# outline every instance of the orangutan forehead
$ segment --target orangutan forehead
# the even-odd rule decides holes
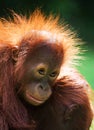
[[[63,47],[62,44],[59,44],[57,38],[56,40],[56,36],[49,32],[41,30],[42,31],[38,30],[32,30],[28,35],[30,37],[27,37],[27,35],[23,38],[21,42],[21,45],[19,49],[19,58],[20,56],[24,56],[26,57],[26,61],[29,61],[30,59],[34,61],[34,62],[37,61],[43,61],[43,62],[47,60],[48,61],[52,63],[52,62],[56,62],[63,61],[64,57]],[[36,57],[34,60],[33,56]]]
[[[62,63],[63,59],[63,50],[58,47],[60,46],[52,44],[48,43],[48,44],[44,42],[42,43],[38,43],[35,47],[31,48],[27,54],[26,57],[25,63],[29,63],[27,62],[32,63],[32,62],[35,63],[42,63],[49,64],[51,67],[53,64],[53,62],[55,67],[58,63],[60,65]],[[32,51],[30,50],[32,49]]]
[[[57,59],[61,57],[63,57],[63,52],[62,48],[61,48],[57,45],[49,43],[44,43],[46,42],[40,43],[42,42],[38,43],[36,47],[34,47],[32,51],[29,51],[29,55],[33,55],[38,58],[42,57],[40,58],[47,58],[45,59],[49,58],[48,59],[54,58],[52,59]]]
[[[32,49],[34,49],[31,53],[39,55],[43,55],[42,56],[46,54],[47,55],[57,55],[57,57],[60,52],[60,56],[63,51],[61,47],[60,49],[59,46],[54,44],[54,45],[50,43],[44,43],[46,42],[40,43],[42,42],[38,43],[36,47],[34,48]]]
[[[59,52],[57,53],[61,52],[62,49],[63,51],[63,47],[62,45],[58,40],[57,36],[54,34],[54,35],[51,33],[46,31],[40,30],[33,30],[29,32],[23,37],[22,41],[21,39],[20,50],[23,51],[30,50],[27,52],[35,53],[36,51],[38,52],[42,51],[43,53],[44,49],[46,54],[46,52],[48,53],[52,52],[52,53],[56,52],[55,53]]]

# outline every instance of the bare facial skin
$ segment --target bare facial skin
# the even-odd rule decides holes
[[[21,82],[22,82],[23,87],[22,94],[26,101],[35,106],[39,105],[43,103],[51,96],[52,92],[52,88],[51,88],[58,76],[60,71],[60,67],[62,62],[61,57],[60,57],[56,54],[57,52],[55,50],[48,46],[43,46],[38,48],[32,53],[32,56],[30,53],[29,58],[31,60],[28,60],[28,57],[24,65],[25,70],[24,75]]]

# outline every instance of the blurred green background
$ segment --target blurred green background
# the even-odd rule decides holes
[[[56,16],[57,15],[59,15],[61,19],[63,18],[66,23],[70,25],[71,28],[77,32],[79,37],[86,43],[83,48],[87,50],[84,55],[86,58],[85,60],[81,61],[81,65],[78,68],[80,71],[84,76],[90,84],[94,90],[94,1],[92,0],[84,0],[86,1],[80,0],[53,0],[55,1],[47,0],[0,0],[0,17],[7,17],[10,11],[9,10],[11,9],[19,13],[23,13],[24,14],[32,12],[38,7],[39,8],[44,12],[47,14],[52,13]]]

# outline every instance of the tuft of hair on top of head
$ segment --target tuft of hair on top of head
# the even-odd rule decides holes
[[[16,14],[14,11],[12,14],[13,19],[9,17],[9,20],[2,18],[0,20],[0,44],[1,42],[0,46],[7,45],[5,44],[12,46],[19,46],[20,43],[22,39],[27,39],[27,41],[30,40],[31,37],[33,37],[33,40],[37,41],[41,39],[42,40],[47,41],[47,40],[55,43],[55,42],[59,44],[63,47],[64,53],[64,59],[63,64],[66,65],[71,65],[75,64],[80,57],[79,54],[81,52],[80,49],[80,45],[82,42],[71,29],[69,29],[68,25],[65,25],[65,23],[59,23],[59,17],[54,17],[51,13],[49,16],[45,16],[41,11],[37,9],[31,14],[29,18],[26,17],[26,14],[25,16]]]

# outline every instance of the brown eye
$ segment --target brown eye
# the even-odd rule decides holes
[[[35,71],[35,73],[37,77],[41,77],[42,76],[43,77],[47,72],[47,65],[43,63],[41,63],[37,65]]]
[[[50,75],[51,78],[53,78],[57,77],[58,73],[56,72],[52,72]]]
[[[39,74],[41,75],[45,75],[45,69],[44,68],[40,68],[38,71]]]

